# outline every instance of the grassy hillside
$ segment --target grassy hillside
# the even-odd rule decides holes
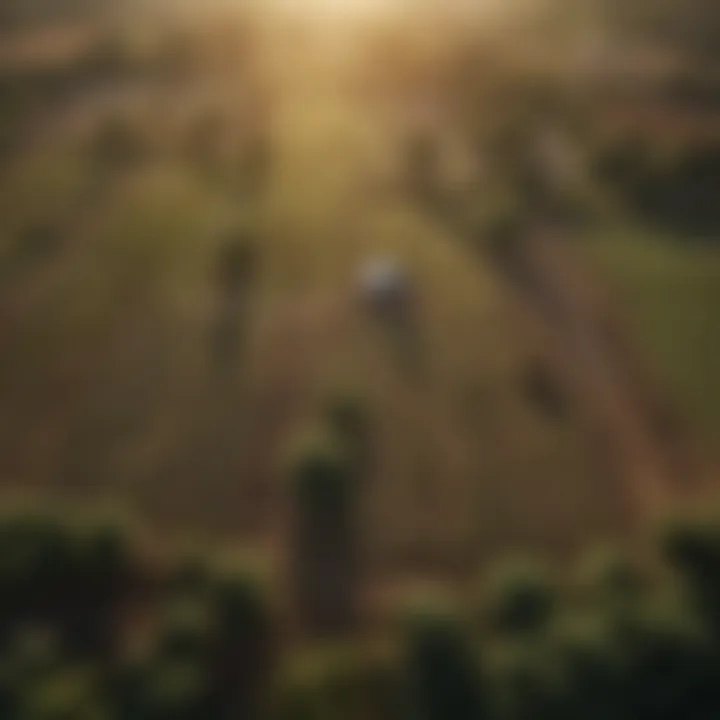
[[[71,83],[26,109],[0,177],[0,365],[0,474],[9,487],[29,493],[118,498],[170,529],[244,538],[272,546],[284,521],[286,496],[281,459],[294,437],[317,422],[340,386],[358,394],[372,422],[374,470],[363,507],[364,541],[379,570],[471,570],[485,554],[533,546],[561,549],[626,529],[632,491],[602,458],[603,447],[586,415],[597,401],[566,391],[583,371],[558,340],[557,328],[540,320],[534,303],[516,292],[487,254],[478,254],[448,226],[410,201],[403,187],[401,146],[393,125],[363,98],[342,45],[289,29],[255,67],[229,31],[221,48],[213,41],[213,32],[177,36],[195,50],[180,74],[157,72],[156,56],[97,70],[98,84]],[[632,327],[696,420],[712,433],[717,409],[711,313],[718,305],[712,263],[695,259],[700,250],[613,239],[592,245],[630,311]],[[400,338],[372,317],[358,291],[358,274],[368,259],[390,256],[407,274],[414,298]],[[239,242],[258,258],[241,291],[241,308],[227,301],[227,250]]]
[[[659,236],[647,230],[631,229],[610,230],[595,238],[589,249],[599,269],[608,279],[627,314],[643,352],[696,427],[706,433],[711,442],[717,443],[720,436],[720,387],[717,369],[720,365],[720,334],[717,327],[720,308],[720,252],[714,243]]]

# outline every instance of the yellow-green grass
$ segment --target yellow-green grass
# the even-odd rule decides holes
[[[711,240],[701,243],[695,240],[660,236],[635,228],[600,232],[589,246],[592,257],[614,290],[646,358],[695,426],[706,433],[711,442],[716,444],[720,438],[720,244]]]
[[[40,219],[58,227],[64,239],[57,253],[43,257],[2,288],[2,363],[0,379],[0,475],[10,483],[44,493],[119,496],[167,527],[266,540],[282,529],[287,502],[281,459],[294,434],[317,420],[329,390],[339,384],[354,385],[366,399],[376,435],[376,464],[362,503],[364,544],[377,569],[473,569],[480,558],[498,550],[569,546],[612,533],[625,500],[596,467],[571,411],[564,421],[548,417],[523,397],[523,373],[545,353],[547,339],[483,260],[388,186],[376,187],[375,163],[390,149],[377,118],[322,78],[307,86],[289,79],[273,123],[274,163],[270,186],[256,201],[206,173],[179,153],[157,152],[101,178],[96,165],[58,129],[51,142],[28,151],[4,177],[0,191],[6,247],[22,240],[24,230]],[[260,273],[245,351],[229,367],[218,368],[208,351],[209,332],[216,306],[215,265],[227,226],[250,228],[260,249]],[[355,286],[364,259],[389,254],[406,267],[416,293],[417,366],[402,364],[389,339],[363,309]]]
[[[432,562],[440,566],[481,554],[491,546],[530,544],[542,536],[558,541],[601,530],[610,522],[597,493],[603,493],[572,424],[558,426],[525,404],[520,387],[523,369],[543,345],[485,266],[400,199],[390,197],[359,212],[338,197],[345,181],[351,195],[352,181],[337,167],[327,195],[322,192],[323,170],[308,170],[308,187],[279,168],[276,195],[249,217],[243,201],[218,191],[183,161],[150,161],[117,178],[98,203],[76,207],[70,219],[71,234],[60,253],[13,284],[12,296],[23,317],[13,318],[6,335],[1,432],[3,475],[19,484],[68,492],[120,494],[171,525],[237,534],[261,534],[276,526],[283,500],[279,458],[294,432],[319,414],[325,393],[339,382],[350,382],[366,395],[378,432],[378,471],[371,484],[366,507],[369,549],[381,564]],[[247,357],[226,376],[220,376],[207,357],[207,335],[214,302],[212,274],[223,226],[245,222],[259,229],[262,271]],[[417,291],[420,374],[416,379],[396,360],[386,338],[363,313],[354,288],[362,259],[388,253],[406,265]],[[10,227],[32,221],[23,203],[5,205]],[[65,199],[63,191],[36,202],[38,213]]]

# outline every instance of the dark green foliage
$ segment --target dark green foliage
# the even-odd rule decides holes
[[[28,720],[80,720],[110,717],[134,719],[257,718],[267,699],[276,651],[275,622],[260,582],[247,573],[221,572],[193,564],[157,578],[140,591],[144,573],[163,573],[162,566],[145,567],[122,526],[106,522],[77,522],[34,510],[7,514],[0,523],[0,594],[2,629],[0,648],[0,708],[2,716]],[[130,617],[139,610],[153,640],[144,660],[126,660]],[[153,611],[153,598],[164,599],[158,614]]]
[[[210,667],[213,679],[212,694],[217,708],[216,717],[239,718],[259,718],[268,701],[269,687],[277,657],[277,628],[266,590],[259,578],[247,572],[222,574],[217,580],[211,595],[211,604],[217,626],[215,643]]]
[[[567,699],[560,665],[544,645],[524,639],[501,645],[496,651],[494,676],[495,684],[495,698],[494,711],[497,716],[514,720],[551,719],[562,717],[567,705]]]
[[[122,630],[122,609],[125,602],[131,595],[135,586],[138,568],[123,528],[113,523],[105,523],[77,529],[74,541],[77,564],[66,573],[63,583],[69,582],[70,590],[68,628],[69,638],[79,651],[110,654],[114,653]]]
[[[3,629],[0,647],[0,717],[12,720],[364,720],[578,720],[710,720],[720,716],[720,642],[718,634],[718,584],[720,580],[720,524],[714,518],[674,523],[665,529],[660,543],[666,566],[646,556],[637,560],[621,549],[590,554],[564,593],[537,564],[507,565],[488,582],[482,599],[484,629],[468,622],[442,598],[420,597],[405,611],[397,646],[386,637],[339,646],[308,644],[283,648],[281,628],[262,577],[248,569],[228,570],[200,555],[186,555],[168,563],[144,563],[121,525],[99,522],[80,524],[39,510],[8,514],[0,522],[0,595]],[[293,561],[300,570],[292,588],[303,627],[316,634],[339,634],[353,628],[359,591],[352,512],[357,488],[347,456],[336,437],[323,435],[304,442],[291,462],[294,511]],[[156,574],[143,592],[138,591],[141,573]],[[275,675],[281,660],[286,672]]]
[[[7,670],[14,678],[17,683],[21,685],[42,681],[56,673],[62,663],[62,653],[57,639],[52,632],[38,627],[28,625],[17,628],[11,643],[6,650]]]
[[[661,542],[662,550],[670,565],[676,570],[687,586],[691,598],[701,617],[706,624],[716,643],[720,643],[720,521],[714,518],[693,521],[676,522],[667,526],[662,533]]]
[[[388,661],[375,653],[351,646],[338,648],[324,648],[301,654],[287,666],[282,674],[275,705],[277,720],[320,720],[338,718],[346,720],[390,720],[401,716],[401,707],[399,680],[396,670]]]
[[[201,710],[215,718],[261,718],[266,708],[277,652],[277,632],[276,621],[263,583],[249,571],[227,571],[207,566],[201,574],[194,561],[189,575],[172,573],[171,582],[165,586],[170,592],[156,622],[149,660],[151,665],[160,669],[164,679],[169,667],[174,678],[194,679],[194,689],[184,686],[175,690],[192,691]],[[147,685],[147,662],[130,664],[121,682],[121,696],[127,696],[132,707],[147,702],[146,694],[154,689]]]
[[[18,700],[17,709],[18,716],[30,720],[103,720],[106,716],[102,701],[99,697],[90,674],[79,669],[62,672],[34,685]]]
[[[75,664],[68,656],[63,656],[61,646],[49,631],[36,628],[18,628],[13,644],[5,648],[0,665],[0,704],[3,710],[3,717],[21,718],[31,720],[89,720],[104,717],[102,692],[98,674],[89,668]]]
[[[342,447],[330,436],[318,432],[301,439],[294,449],[290,463],[290,471],[294,497],[300,512],[319,519],[327,518],[346,509],[352,498],[352,486],[348,458]]]
[[[604,547],[593,550],[584,557],[578,571],[578,582],[583,602],[593,608],[602,607],[619,607],[636,606],[651,590],[653,583],[649,572],[634,558],[615,548]]]
[[[694,582],[700,579],[716,582],[720,571],[720,521],[711,517],[692,521],[679,521],[669,524],[663,531],[661,537],[661,548],[671,565],[688,576],[690,580]]]
[[[596,640],[604,646],[604,658],[612,658],[614,663],[604,669],[612,672],[600,681],[604,701],[598,700],[599,706],[611,709],[614,717],[643,718],[712,717],[717,711],[717,676],[711,639],[702,622],[685,599],[686,588],[669,583],[662,575],[654,577],[641,565],[618,553],[606,553],[594,557],[589,567],[593,581],[587,590],[593,602],[591,612],[595,618]]]
[[[675,230],[682,235],[699,235],[702,239],[714,235],[720,223],[716,191],[720,177],[720,150],[714,141],[689,142],[679,148],[659,146],[642,138],[626,137],[615,141],[600,151],[595,163],[596,173],[629,207],[641,217],[654,225]]]
[[[478,659],[467,637],[467,629],[453,611],[435,603],[421,603],[410,609],[405,620],[404,644],[406,656],[405,661],[412,717],[424,720],[444,720],[449,717],[458,720],[474,720],[485,716],[482,683]]]
[[[641,212],[656,222],[706,236],[720,227],[720,213],[717,206],[717,189],[720,182],[720,148],[712,145],[699,146],[686,149],[659,166],[652,167],[650,177],[644,177],[641,182],[634,190],[635,199]]]
[[[275,714],[278,720],[331,720],[335,717],[341,716],[342,708],[336,705],[337,699],[331,689],[332,680],[329,675],[333,668],[333,664],[328,664],[324,658],[301,657],[284,669],[275,703]]]
[[[622,717],[622,702],[620,694],[622,689],[623,673],[621,650],[607,622],[602,617],[591,616],[587,617],[569,618],[555,628],[551,642],[551,647],[562,673],[564,688],[564,706],[568,716],[599,720]]]
[[[165,580],[165,591],[168,596],[186,599],[196,599],[205,597],[210,590],[214,579],[213,570],[209,565],[206,557],[199,553],[179,554],[173,559],[166,573]]]
[[[156,653],[161,657],[170,660],[184,660],[202,663],[209,659],[217,634],[216,619],[207,605],[196,601],[180,600],[165,610],[159,622]]]
[[[49,623],[56,628],[64,644],[75,653],[112,653],[120,627],[120,608],[133,585],[131,552],[122,529],[112,524],[76,525],[42,513],[26,512],[6,518],[0,525],[0,606],[2,610],[2,638],[8,638],[17,623]]]
[[[531,564],[513,564],[499,569],[490,580],[484,594],[483,611],[485,621],[493,631],[511,636],[537,633],[545,628],[551,619],[555,604],[555,591],[551,580],[541,567]]]
[[[291,567],[291,586],[296,608],[304,627],[312,633],[331,635],[348,631],[356,623],[359,586],[358,531],[356,525],[356,499],[353,467],[347,454],[333,437],[321,433],[305,438],[295,449],[290,462],[290,474],[293,508],[289,548],[292,554]]]
[[[201,720],[210,716],[212,706],[209,685],[205,669],[199,664],[184,660],[158,660],[141,669],[136,669],[134,677],[127,680],[121,703],[123,711],[121,717],[131,720]]]
[[[625,623],[623,646],[627,665],[622,690],[623,707],[631,718],[714,717],[720,708],[718,704],[717,675],[707,640],[689,619],[687,614],[680,609],[674,611],[649,605],[635,623]]]

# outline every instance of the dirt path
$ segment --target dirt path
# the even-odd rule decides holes
[[[499,266],[528,313],[548,332],[554,346],[554,362],[579,412],[578,417],[583,425],[589,448],[608,473],[608,478],[626,498],[629,522],[669,508],[680,500],[691,499],[708,484],[709,472],[681,416],[652,374],[632,340],[622,314],[607,291],[590,271],[567,232],[550,228],[538,228],[531,237],[525,238],[520,255],[513,260],[514,268]],[[518,283],[518,270],[523,281]]]
[[[628,356],[624,340],[625,331],[595,280],[590,276],[568,242],[551,231],[541,231],[527,243],[525,260],[528,272],[534,279],[532,286],[522,289],[528,310],[549,330],[557,348],[556,358],[566,383],[576,402],[591,445],[600,462],[604,462],[612,475],[620,478],[633,510],[642,513],[649,508],[667,504],[681,487],[683,480],[676,455],[678,451],[684,454],[682,432],[679,426],[670,436],[662,436],[659,415],[667,405],[656,388],[650,388],[650,376],[639,376],[636,359]]]
[[[550,362],[573,407],[576,420],[581,426],[588,450],[605,474],[614,494],[624,500],[624,524],[629,530],[637,526],[637,520],[683,499],[692,499],[697,492],[708,487],[710,473],[679,412],[673,405],[634,344],[622,313],[607,290],[587,265],[568,229],[539,223],[507,252],[483,254],[484,262],[489,259],[502,283],[510,290],[520,310],[549,340]],[[470,242],[473,247],[482,247],[482,243],[453,211],[445,212],[442,204],[430,209],[431,216],[456,237]]]

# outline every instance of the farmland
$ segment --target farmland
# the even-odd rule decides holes
[[[523,106],[517,92],[480,76],[475,120],[452,88],[453,59],[441,50],[406,48],[409,60],[380,89],[358,39],[289,23],[248,31],[244,18],[208,18],[162,25],[84,20],[12,31],[2,55],[4,158],[0,188],[1,363],[0,474],[12,493],[120,503],[174,532],[272,545],[281,529],[285,500],[282,457],[295,436],[316,424],[335,395],[346,390],[358,396],[373,421],[374,470],[364,503],[365,542],[380,571],[439,572],[473,567],[486,554],[538,547],[565,552],[580,543],[633,532],[659,506],[708,482],[718,438],[718,259],[715,244],[690,245],[672,228],[660,232],[611,201],[593,178],[589,192],[603,210],[549,243],[538,225],[524,260],[525,288],[481,248],[509,180],[501,172],[474,187],[466,133],[492,145],[492,119]],[[442,180],[455,205],[429,212],[409,191],[403,176],[410,130],[402,124],[414,97],[438,99],[450,180]],[[411,360],[402,357],[363,303],[357,279],[372,258],[389,258],[406,272],[413,289]],[[223,290],[218,279],[226,242],[238,237],[257,251],[256,269],[243,292],[243,309],[223,331]],[[521,60],[497,58],[498,76],[511,83],[529,62]],[[507,97],[503,111],[483,114],[482,97]],[[657,430],[657,416],[673,416],[672,440]],[[710,110],[694,113],[706,127],[718,122]],[[619,352],[603,334],[607,323],[625,351]],[[628,392],[629,377],[641,378],[642,394]],[[550,61],[546,73],[555,82],[558,70]]]

